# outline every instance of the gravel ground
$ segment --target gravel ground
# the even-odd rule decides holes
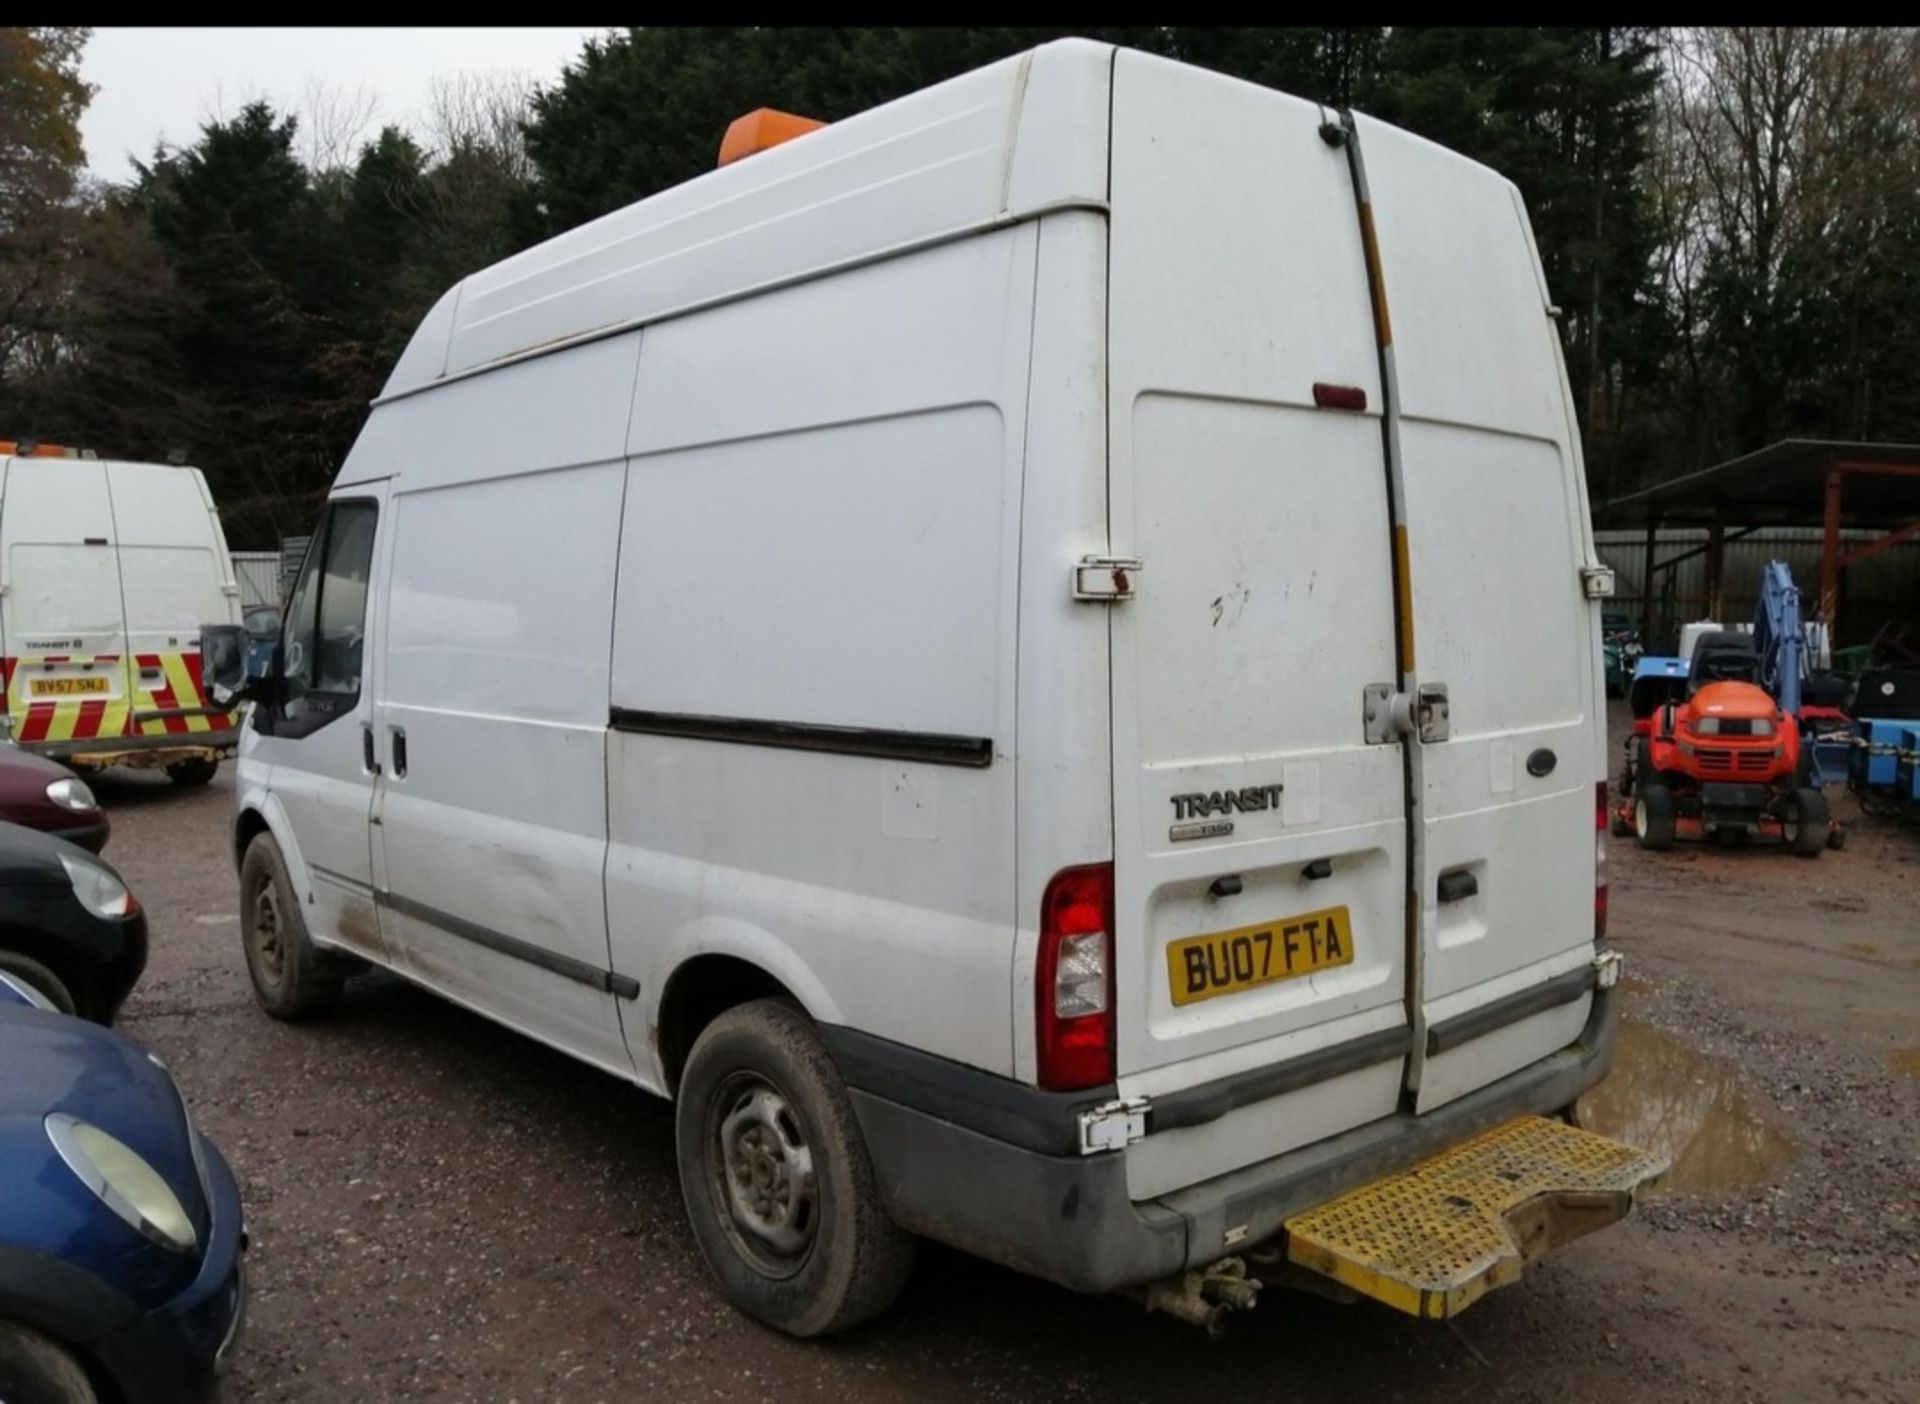
[[[356,981],[337,1015],[306,1027],[279,1026],[255,1009],[241,959],[227,831],[231,781],[225,767],[212,788],[187,792],[139,775],[98,783],[116,827],[108,852],[151,912],[152,963],[123,1015],[124,1031],[161,1051],[237,1171],[250,1212],[254,1293],[248,1336],[223,1392],[226,1401],[735,1399],[823,1400],[1162,1399],[1213,1391],[1247,1398],[1413,1400],[1920,1399],[1920,836],[1862,821],[1847,849],[1810,863],[1776,852],[1693,849],[1657,856],[1614,842],[1612,931],[1628,959],[1637,1062],[1598,1107],[1701,1167],[1708,1190],[1671,1189],[1622,1225],[1573,1246],[1449,1327],[1275,1292],[1220,1343],[1120,1299],[1086,1299],[943,1250],[927,1248],[905,1297],[883,1319],[825,1344],[799,1345],[746,1322],[713,1295],[682,1215],[666,1104],[382,975]]]

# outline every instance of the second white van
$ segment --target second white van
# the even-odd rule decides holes
[[[7,700],[1,720],[15,744],[87,771],[118,765],[162,769],[179,784],[206,784],[237,745],[238,730],[229,711],[203,696],[200,630],[205,623],[228,627],[240,619],[239,590],[220,521],[202,472],[193,467],[106,460],[63,447],[0,442],[0,677]]]
[[[692,1228],[724,1292],[748,1313],[802,1336],[847,1326],[892,1300],[924,1235],[1084,1291],[1128,1289],[1195,1321],[1249,1301],[1256,1281],[1312,1273],[1423,1316],[1449,1316],[1555,1243],[1619,1218],[1658,1161],[1568,1124],[1613,1050],[1619,959],[1606,947],[1599,566],[1551,301],[1517,191],[1498,174],[1388,126],[1142,54],[1076,41],[1054,44],[771,147],[471,275],[425,317],[336,480],[242,740],[235,833],[247,964],[269,1013],[302,1018],[334,1002],[357,961],[378,965],[677,1104],[678,1157]],[[236,639],[215,630],[221,677],[237,686]]]

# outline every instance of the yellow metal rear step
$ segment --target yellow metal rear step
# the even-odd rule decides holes
[[[1530,1115],[1493,1129],[1402,1173],[1385,1178],[1286,1220],[1288,1259],[1408,1314],[1433,1319],[1455,1316],[1485,1293],[1518,1279],[1526,1262],[1626,1216],[1636,1192],[1665,1171],[1667,1160],[1558,1121]]]

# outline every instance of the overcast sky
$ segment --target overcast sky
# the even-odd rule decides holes
[[[128,153],[147,159],[158,140],[190,145],[203,121],[236,113],[246,102],[265,96],[280,110],[302,111],[316,82],[338,96],[368,95],[376,106],[368,137],[385,121],[407,125],[423,107],[435,76],[515,69],[537,80],[553,79],[595,30],[576,28],[281,28],[97,28],[83,53],[83,76],[98,87],[82,125],[90,171],[100,178],[119,181],[132,176]]]

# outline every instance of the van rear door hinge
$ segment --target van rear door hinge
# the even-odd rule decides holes
[[[1612,598],[1615,594],[1616,588],[1615,572],[1611,568],[1604,566],[1584,566],[1580,571],[1585,597],[1592,600]]]
[[[1115,1100],[1081,1113],[1079,1117],[1080,1153],[1086,1155],[1121,1149],[1144,1138],[1146,1118],[1150,1110],[1150,1103],[1145,1097]]]
[[[1073,598],[1078,601],[1112,603],[1131,599],[1134,595],[1134,579],[1143,568],[1143,562],[1137,557],[1090,556],[1082,557],[1072,570]]]

